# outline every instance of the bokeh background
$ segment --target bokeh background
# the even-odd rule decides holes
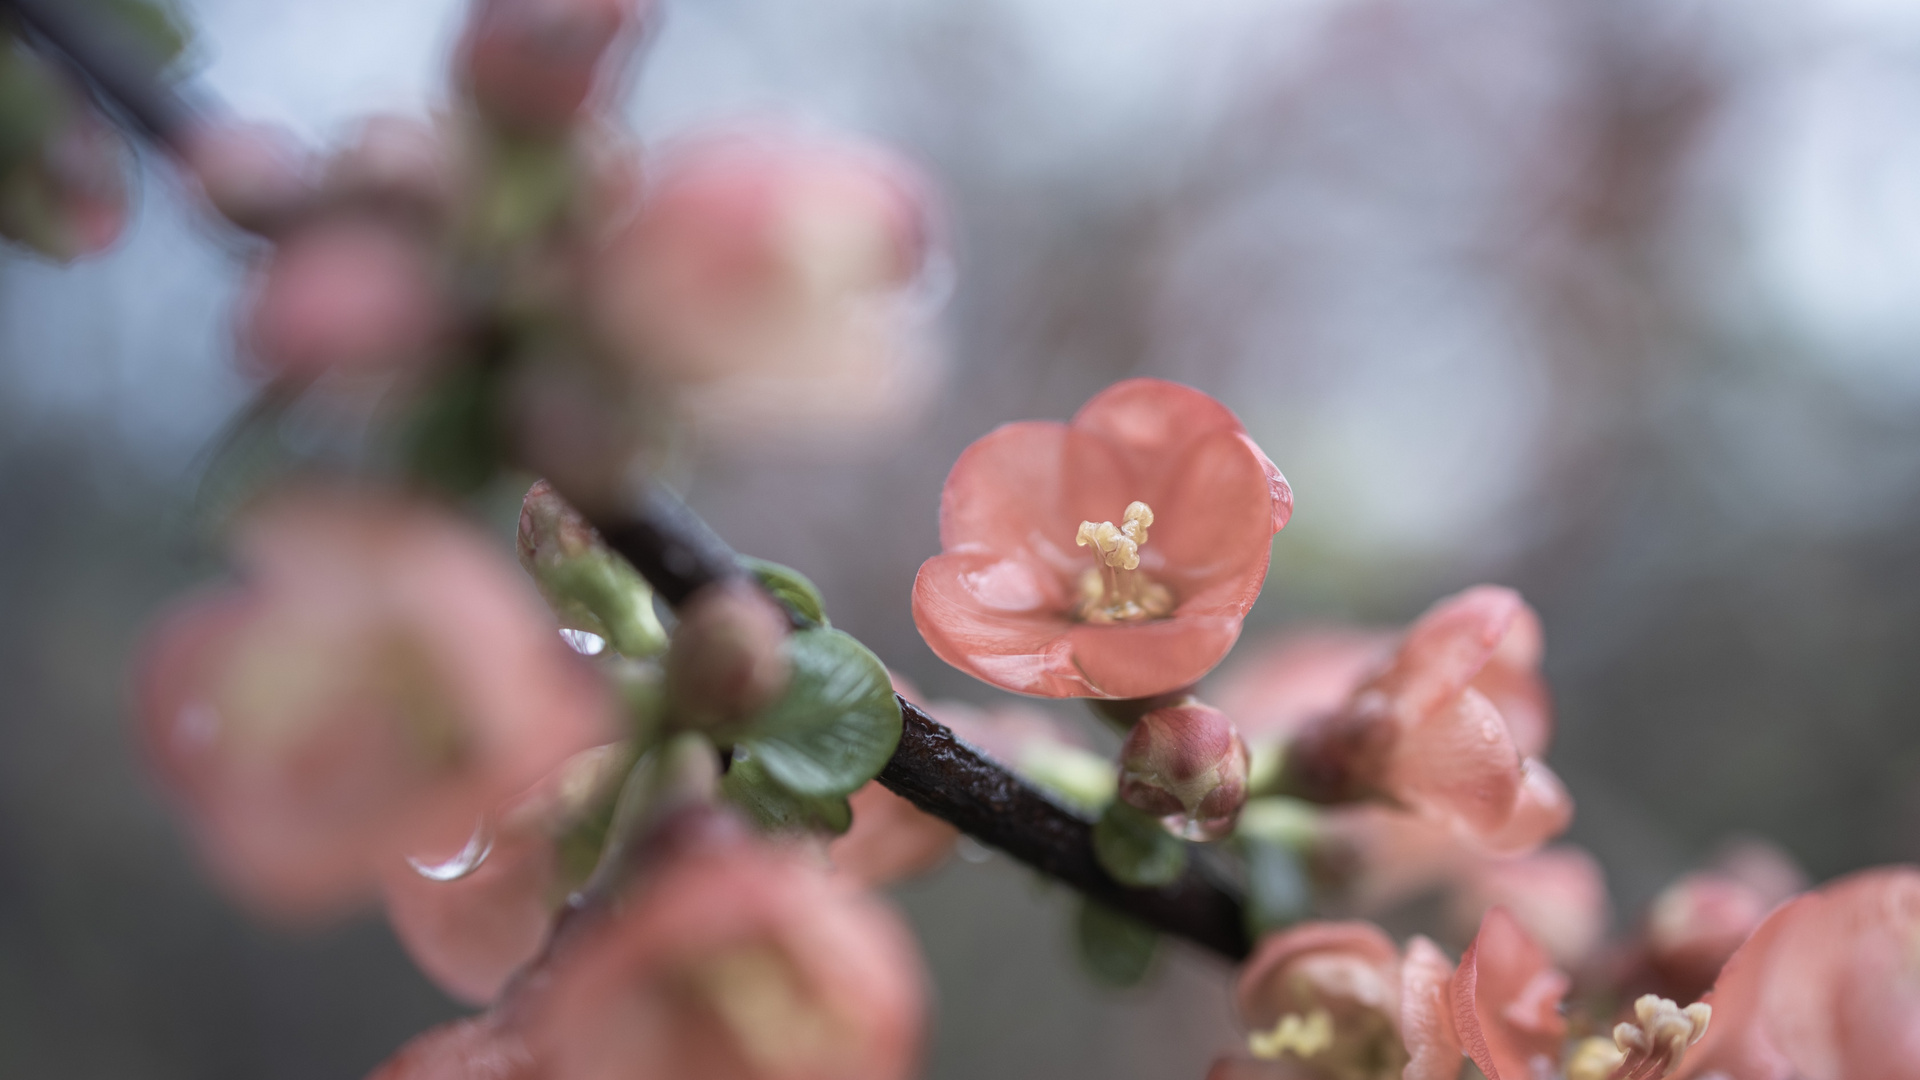
[[[804,449],[690,447],[675,480],[735,545],[813,575],[839,621],[936,697],[992,698],[933,659],[912,629],[907,594],[918,562],[934,551],[940,479],[966,442],[1006,419],[1065,416],[1107,381],[1143,373],[1189,381],[1227,400],[1292,480],[1299,500],[1248,637],[1310,622],[1400,622],[1441,594],[1483,579],[1518,585],[1543,612],[1562,724],[1551,758],[1580,803],[1573,835],[1605,862],[1624,923],[1660,884],[1732,834],[1760,834],[1785,846],[1816,878],[1920,854],[1920,1],[1910,0],[843,0],[669,0],[626,107],[647,137],[765,110],[892,140],[943,186],[954,283],[944,319],[946,381],[927,412],[887,438]],[[136,224],[110,255],[67,267],[0,253],[0,1076],[353,1080],[411,1033],[458,1010],[412,971],[376,915],[319,935],[292,936],[247,922],[205,884],[127,738],[124,678],[132,643],[157,606],[212,565],[185,519],[202,450],[246,393],[229,337],[243,251],[199,221],[163,161],[141,161]],[[1102,992],[1073,970],[1065,897],[979,851],[897,894],[923,937],[940,999],[929,1077],[1199,1078],[1210,1055],[1232,1041],[1223,966],[1175,949],[1148,988]],[[365,112],[432,108],[459,13],[457,0],[185,0],[195,81],[238,108],[326,142]]]

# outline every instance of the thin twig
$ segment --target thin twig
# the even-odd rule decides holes
[[[137,133],[176,153],[182,152],[184,140],[198,113],[163,76],[163,64],[134,35],[113,21],[88,13],[88,5],[69,0],[0,0],[0,12],[13,12],[39,50],[71,69],[98,99],[104,110],[136,129]]]

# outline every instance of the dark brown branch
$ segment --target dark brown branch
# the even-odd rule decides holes
[[[1115,881],[1094,859],[1091,823],[1064,809],[1002,767],[976,752],[914,704],[900,697],[904,725],[900,746],[878,778],[884,786],[967,833],[1115,910],[1128,914],[1160,931],[1181,937],[1238,961],[1250,951],[1240,900],[1192,864],[1180,880],[1163,888],[1132,888]]]

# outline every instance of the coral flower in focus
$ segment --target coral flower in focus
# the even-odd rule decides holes
[[[1285,480],[1226,407],[1201,392],[1160,379],[1129,379],[1090,399],[1069,423],[1027,421],[1004,425],[969,446],[949,473],[941,499],[941,553],[923,564],[914,587],[915,624],[934,651],[949,663],[1005,690],[1047,697],[1142,698],[1186,688],[1208,672],[1231,648],[1266,576],[1271,539],[1291,515],[1292,494]]]
[[[209,859],[241,896],[269,913],[298,918],[332,914],[372,891],[381,868],[415,854],[458,850],[487,812],[528,788],[572,754],[608,739],[611,702],[604,689],[561,641],[537,596],[504,556],[464,524],[396,498],[337,490],[304,490],[278,496],[243,519],[237,546],[246,584],[201,598],[160,623],[145,648],[138,679],[141,720],[148,745],[165,778],[186,805]]]
[[[903,1080],[914,1072],[922,1026],[923,978],[908,931],[888,909],[844,879],[823,874],[794,855],[731,831],[731,822],[707,821],[661,859],[634,897],[557,948],[546,985],[528,1007],[527,1041],[549,1080],[610,1080],[636,1076],[702,1080]]]

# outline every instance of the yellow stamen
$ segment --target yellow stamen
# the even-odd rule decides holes
[[[1143,501],[1131,501],[1122,515],[1122,523],[1082,521],[1076,536],[1076,546],[1093,547],[1097,565],[1081,578],[1082,597],[1075,614],[1083,620],[1100,624],[1163,617],[1173,609],[1170,591],[1140,574],[1140,547],[1148,541],[1148,528],[1154,524],[1154,513]]]
[[[1629,1067],[1652,1076],[1665,1076],[1678,1066],[1687,1048],[1704,1036],[1711,1018],[1711,1006],[1699,1001],[1682,1009],[1674,1001],[1648,993],[1635,1001],[1636,1022],[1622,1022],[1613,1029],[1613,1041],[1625,1065],[1615,1068]],[[1648,1063],[1653,1063],[1658,1071],[1647,1070]]]
[[[1275,1060],[1290,1052],[1305,1061],[1332,1047],[1334,1034],[1331,1015],[1325,1008],[1313,1009],[1305,1018],[1297,1014],[1284,1014],[1270,1031],[1252,1033],[1248,1040],[1249,1051],[1258,1059]]]
[[[1612,1041],[1601,1037],[1590,1037],[1578,1044],[1566,1067],[1566,1080],[1609,1080],[1619,1065],[1624,1061],[1625,1055]]]
[[[742,947],[711,958],[693,972],[695,982],[736,1039],[747,1059],[768,1069],[800,1063],[808,1068],[838,1065],[845,1052],[843,1025],[801,986],[789,962],[768,947]]]

